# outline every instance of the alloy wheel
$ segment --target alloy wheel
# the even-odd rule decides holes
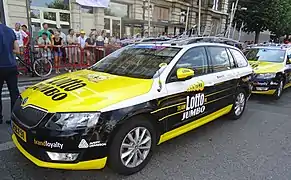
[[[136,127],[127,134],[123,140],[120,149],[120,155],[121,161],[123,165],[129,168],[134,168],[140,165],[147,157],[151,149],[152,138],[150,133],[149,130],[144,127]]]
[[[235,114],[236,116],[240,116],[243,111],[245,107],[245,94],[241,92],[241,93],[238,94],[235,101]]]

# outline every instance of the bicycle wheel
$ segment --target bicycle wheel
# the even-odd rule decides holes
[[[44,58],[39,58],[41,59],[36,59],[33,63],[33,69],[36,75],[40,77],[46,77],[50,75],[52,71],[52,64],[48,59]]]

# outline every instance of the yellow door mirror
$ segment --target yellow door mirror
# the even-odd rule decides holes
[[[195,76],[193,75],[195,74],[193,70],[192,69],[184,68],[179,68],[177,71],[177,76],[178,80],[185,80],[190,79]]]

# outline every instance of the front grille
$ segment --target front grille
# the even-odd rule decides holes
[[[22,99],[20,98],[18,98],[13,109],[13,112],[17,119],[25,125],[31,127],[35,126],[36,125],[45,117],[47,113],[45,111],[38,109],[34,107],[29,106],[24,108],[23,109],[21,105]]]

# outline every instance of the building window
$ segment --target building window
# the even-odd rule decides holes
[[[105,14],[105,15],[109,16],[122,17],[127,17],[128,19],[129,15],[129,5],[127,4],[123,4],[119,3],[111,2],[108,9],[107,7],[104,12]]]
[[[168,21],[169,19],[169,10],[170,9],[166,8],[156,6],[154,7],[153,18],[155,21],[162,20]]]

